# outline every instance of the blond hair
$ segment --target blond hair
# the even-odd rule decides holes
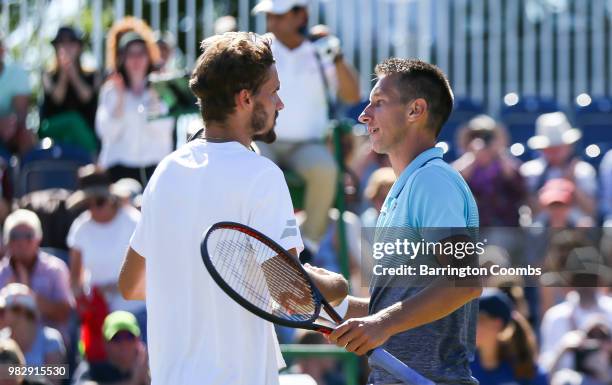
[[[106,48],[106,68],[111,71],[117,71],[119,64],[119,41],[124,34],[128,32],[135,32],[142,38],[146,45],[151,63],[155,66],[160,63],[160,56],[159,49],[156,43],[156,38],[154,33],[145,21],[131,16],[129,16],[114,23],[107,33]]]

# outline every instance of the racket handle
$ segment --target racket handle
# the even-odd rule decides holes
[[[378,348],[373,350],[369,356],[373,363],[382,368],[397,379],[408,385],[435,385],[434,382],[426,378],[405,364],[385,350],[381,348]]]

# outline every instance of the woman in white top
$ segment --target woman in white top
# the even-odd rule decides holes
[[[148,76],[154,69],[159,57],[159,53],[151,30],[141,20],[126,18],[115,25],[109,34],[107,42],[107,55],[112,58],[109,62],[112,73],[101,89],[96,119],[96,131],[103,143],[98,163],[109,172],[113,182],[123,178],[132,178],[140,181],[145,186],[159,161],[172,151],[174,122],[172,118],[158,118],[167,114],[168,108],[148,82]]]

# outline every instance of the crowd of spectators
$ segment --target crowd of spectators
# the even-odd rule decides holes
[[[139,219],[139,198],[157,163],[175,147],[177,133],[171,100],[164,98],[151,78],[181,77],[186,72],[175,69],[173,37],[155,34],[143,21],[129,17],[115,23],[107,35],[106,72],[84,68],[80,59],[85,43],[82,33],[70,26],[61,27],[52,42],[56,59],[42,77],[42,92],[37,105],[41,121],[36,132],[25,125],[32,102],[27,72],[14,61],[8,61],[0,40],[0,158],[2,238],[0,268],[0,363],[38,364],[69,363],[74,384],[149,384],[146,347],[146,312],[144,303],[122,300],[117,288],[117,277],[129,239]],[[523,163],[509,152],[509,134],[501,121],[483,114],[464,123],[457,137],[458,158],[449,160],[467,181],[477,201],[482,229],[490,241],[485,258],[506,265],[525,260],[551,270],[535,285],[515,280],[491,282],[481,301],[473,373],[484,385],[507,384],[604,385],[612,382],[612,297],[609,289],[612,276],[612,235],[608,231],[612,221],[612,150],[605,155],[598,169],[581,159],[574,149],[582,134],[561,111],[541,115],[534,123],[534,135],[526,144],[539,155]],[[362,282],[362,246],[371,240],[363,229],[375,227],[377,216],[396,178],[385,156],[373,153],[366,137],[344,132],[340,155],[326,142],[331,118],[340,118],[339,110],[359,101],[360,93],[353,68],[344,61],[338,42],[323,25],[313,28],[310,39],[302,32],[309,20],[304,1],[296,1],[291,9],[255,8],[266,15],[282,86],[280,93],[285,105],[277,121],[277,143],[257,143],[262,154],[274,158],[285,171],[296,173],[306,185],[301,218],[309,262],[338,272],[342,267],[338,222],[344,222],[353,294],[366,295],[368,282]],[[42,191],[18,184],[28,156],[49,148],[80,151],[92,160],[75,169],[76,186]],[[338,361],[310,357],[293,361],[288,372],[312,377],[319,384],[344,384]],[[318,334],[279,332],[281,343],[325,344]],[[342,214],[333,207],[338,187],[350,208]],[[235,20],[225,16],[216,26],[220,32],[235,29]],[[590,260],[597,268],[567,274],[563,271]],[[16,384],[61,383],[56,379],[26,378]]]

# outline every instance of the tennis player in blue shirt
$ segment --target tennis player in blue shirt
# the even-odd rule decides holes
[[[423,61],[392,58],[376,66],[377,82],[370,95],[370,102],[360,116],[360,121],[366,124],[374,151],[388,155],[397,179],[386,199],[377,223],[377,234],[382,229],[403,229],[415,232],[428,241],[453,242],[472,238],[456,233],[457,229],[476,229],[479,224],[476,203],[464,179],[442,159],[443,151],[435,146],[437,136],[452,110],[453,100],[452,91],[445,75],[436,67]],[[453,286],[448,284],[448,277],[432,278],[425,287],[411,284],[404,277],[374,277],[370,284],[370,298],[349,297],[346,321],[330,335],[330,340],[352,352],[364,354],[380,345],[409,366],[439,385],[479,384],[470,374],[469,360],[473,357],[478,306],[475,300],[481,292],[478,278],[472,277],[472,283]],[[369,384],[392,384],[400,382],[381,368],[372,365]],[[453,255],[436,255],[433,262],[437,266],[455,265],[459,259]],[[425,260],[417,258],[411,261],[417,264]]]

